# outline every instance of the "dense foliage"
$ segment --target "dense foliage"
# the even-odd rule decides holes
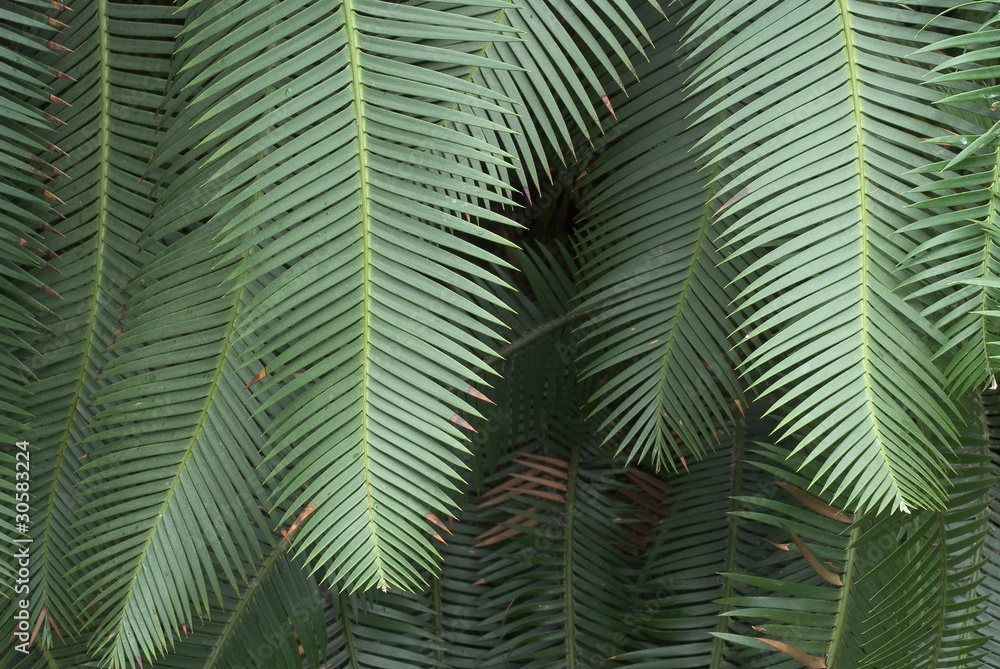
[[[928,0],[702,0],[660,6],[653,0],[186,0],[0,1],[0,522],[7,667],[331,668],[335,667],[1000,668],[1000,523],[992,445],[1000,440],[996,371],[1000,285],[999,5]]]

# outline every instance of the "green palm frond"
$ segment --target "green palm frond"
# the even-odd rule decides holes
[[[589,137],[602,128],[601,116],[605,105],[610,105],[608,82],[623,89],[625,85],[618,70],[622,64],[635,76],[634,59],[619,42],[632,46],[645,58],[642,43],[653,44],[649,35],[630,3],[617,0],[588,0],[584,2],[566,2],[559,0],[534,0],[504,9],[504,19],[524,37],[522,41],[493,43],[490,53],[503,62],[520,65],[520,70],[482,70],[475,73],[476,80],[494,90],[506,92],[520,104],[525,112],[513,127],[519,133],[509,140],[508,150],[522,157],[528,178],[521,179],[530,202],[532,187],[544,188],[544,184],[536,174],[536,164],[540,165],[550,181],[553,169],[548,153],[552,152],[562,161],[567,151],[575,153],[579,135]],[[659,8],[654,0],[648,3]]]
[[[167,651],[169,639],[179,637],[182,625],[209,611],[210,595],[218,602],[225,600],[220,578],[237,590],[251,579],[244,566],[262,558],[254,529],[268,526],[258,507],[266,501],[255,466],[259,466],[263,430],[252,420],[244,392],[254,376],[250,370],[238,371],[243,346],[234,339],[234,321],[250,297],[243,290],[226,295],[213,270],[211,226],[205,226],[166,249],[144,267],[138,278],[149,285],[128,302],[118,346],[127,350],[108,362],[102,373],[120,378],[97,394],[97,400],[110,406],[94,418],[98,443],[91,445],[85,488],[92,501],[81,509],[91,529],[82,535],[77,551],[92,551],[76,560],[80,597],[97,603],[91,621],[96,628],[95,647],[112,667],[131,666],[139,656],[151,659]],[[194,274],[173,270],[179,263],[192,270]],[[175,559],[190,546],[183,562]],[[178,358],[176,351],[195,352]]]
[[[780,478],[779,485],[792,494],[789,500],[740,497],[750,508],[735,515],[778,528],[771,542],[785,545],[792,555],[778,578],[745,572],[727,575],[741,585],[743,593],[720,601],[734,608],[726,614],[750,618],[759,634],[720,634],[726,641],[759,649],[762,641],[802,664],[833,669],[852,667],[977,667],[985,639],[980,635],[982,603],[977,593],[981,546],[984,535],[983,514],[993,480],[987,458],[969,441],[968,452],[954,456],[957,473],[947,511],[923,510],[874,518],[866,515],[852,523],[849,515],[804,491],[816,466],[806,465],[799,476],[786,469],[786,452],[773,446],[762,452],[771,462],[758,465]]]
[[[241,312],[237,324],[247,366],[274,355],[258,393],[264,410],[283,399],[287,404],[269,424],[269,458],[278,463],[276,503],[295,497],[289,508],[318,507],[298,535],[297,545],[331,582],[342,581],[350,588],[418,587],[437,559],[422,517],[429,512],[448,517],[465,441],[463,426],[477,412],[461,397],[468,385],[487,386],[489,348],[478,344],[469,331],[495,336],[498,322],[464,295],[488,296],[473,280],[498,281],[476,262],[503,263],[469,240],[502,241],[487,225],[507,221],[476,202],[508,203],[509,186],[489,176],[483,165],[503,160],[502,150],[448,125],[500,127],[461,109],[476,107],[502,113],[509,98],[418,63],[424,61],[503,68],[511,66],[449,48],[409,41],[414,36],[449,42],[509,41],[517,38],[495,34],[496,24],[440,9],[365,0],[322,6],[302,2],[263,7],[251,22],[210,3],[211,22],[191,18],[185,33],[187,88],[199,91],[191,109],[200,123],[222,121],[209,135],[175,133],[174,140],[208,156],[200,168],[201,180],[222,206],[212,220],[223,227],[217,239],[234,245],[226,259],[239,259],[232,273],[236,291],[272,273],[276,274]]]
[[[743,563],[739,572],[725,574],[734,583],[733,594],[719,601],[728,608],[724,615],[744,620],[754,627],[741,633],[717,632],[717,636],[733,645],[733,657],[745,657],[737,666],[785,666],[844,667],[857,666],[862,655],[857,646],[869,606],[870,589],[859,587],[859,577],[864,573],[858,565],[866,558],[850,549],[851,540],[860,534],[860,526],[851,524],[851,516],[805,491],[810,479],[789,472],[784,462],[787,452],[773,447],[763,453],[775,463],[755,463],[778,478],[781,489],[766,497],[738,496],[742,509],[733,513],[744,522],[754,522],[764,540],[754,552],[771,556],[763,561]],[[770,652],[760,657],[765,644]],[[806,466],[806,475],[816,468]]]
[[[638,495],[645,494],[636,484],[611,477],[606,456],[597,454],[595,440],[582,434],[563,433],[555,426],[539,436],[538,447],[518,454],[502,472],[498,484],[485,493],[480,504],[496,509],[497,524],[479,537],[478,547],[497,546],[483,560],[482,575],[488,590],[483,595],[483,607],[495,613],[483,621],[491,646],[480,659],[479,666],[573,666],[577,663],[618,666],[613,657],[633,647],[633,632],[620,613],[629,607],[630,595],[624,576],[638,567],[638,552],[644,538],[636,529],[639,508],[622,491],[632,485]]]
[[[983,648],[985,653],[982,659],[983,666],[993,669],[1000,666],[1000,609],[997,604],[1000,600],[1000,486],[996,481],[989,495],[989,509],[985,512],[987,533],[984,538],[981,553],[985,560],[982,567],[982,580],[979,587],[980,594],[984,596],[986,605],[982,617],[983,624],[982,631],[986,638]],[[1000,440],[1000,415],[997,410],[999,397],[994,391],[982,394],[982,405],[984,409],[984,422],[986,435],[989,440],[993,475],[1000,482],[1000,456],[995,449]]]
[[[729,417],[728,398],[740,399],[742,394],[733,369],[738,363],[726,340],[732,327],[725,315],[731,296],[726,290],[737,274],[737,263],[725,264],[713,241],[722,232],[712,214],[717,191],[707,174],[699,174],[689,152],[698,136],[687,131],[687,117],[699,100],[684,98],[685,72],[677,66],[676,55],[666,48],[658,50],[649,65],[640,69],[641,83],[629,88],[629,98],[619,109],[613,138],[588,176],[594,185],[584,214],[588,220],[584,248],[588,255],[584,272],[590,279],[581,308],[596,314],[587,325],[589,348],[584,376],[605,375],[594,412],[611,407],[603,423],[609,438],[618,437],[630,456],[676,471],[685,451],[700,457],[719,440],[716,433]],[[654,34],[657,43],[678,43],[685,24],[660,22]]]
[[[524,249],[514,253],[513,262],[522,271],[516,276],[501,274],[507,281],[520,286],[520,290],[509,297],[511,312],[496,314],[508,328],[507,343],[496,351],[500,361],[496,368],[501,377],[476,405],[487,419],[472,438],[470,450],[485,460],[483,466],[472,468],[476,489],[482,491],[482,473],[492,473],[503,456],[528,441],[534,432],[543,428],[551,416],[559,415],[566,407],[564,393],[570,392],[574,382],[573,371],[581,337],[574,330],[586,317],[586,312],[574,306],[577,288],[572,279],[579,265],[564,245],[558,243],[552,251],[541,245],[526,245]],[[483,285],[500,298],[500,289]],[[480,299],[482,307],[496,309]]]
[[[28,266],[40,267],[44,263],[39,256],[49,255],[41,240],[40,232],[46,225],[45,180],[52,180],[51,166],[31,160],[31,156],[45,153],[48,144],[42,136],[49,132],[50,125],[36,106],[39,100],[47,100],[47,83],[56,77],[56,71],[38,62],[47,51],[44,41],[29,34],[31,29],[54,32],[41,15],[25,8],[11,7],[0,25],[0,174],[0,382],[0,438],[6,448],[23,437],[23,424],[27,418],[23,386],[30,373],[22,361],[31,348],[27,339],[40,328],[32,309],[31,289],[41,287],[44,283],[24,269]],[[15,68],[14,63],[24,64],[24,68]],[[3,479],[8,482],[12,478],[5,473]]]
[[[747,418],[737,417],[728,445],[688,465],[691,471],[678,473],[665,480],[669,486],[664,517],[657,526],[655,538],[645,556],[642,571],[636,580],[636,602],[625,620],[636,628],[639,649],[619,657],[630,667],[656,669],[707,667],[718,668],[754,657],[713,634],[749,633],[749,627],[738,618],[722,615],[729,607],[720,605],[718,600],[733,596],[737,584],[721,574],[759,569],[761,564],[780,566],[774,559],[781,555],[759,537],[767,528],[739,516],[742,506],[737,496],[764,496],[773,489],[757,469],[745,466],[745,443],[765,437],[771,425],[754,416]]]
[[[898,669],[914,667],[980,667],[985,639],[980,632],[984,599],[977,589],[983,578],[980,572],[983,541],[987,531],[985,523],[991,489],[996,480],[984,449],[958,455],[947,512],[919,511],[903,521],[890,517],[882,519],[853,546],[854,551],[865,551],[872,541],[878,541],[888,534],[899,542],[894,551],[864,577],[880,584],[881,588],[866,623],[879,632],[873,633],[870,628],[862,637],[867,653],[859,666]]]
[[[27,361],[38,380],[29,385],[32,439],[40,449],[32,463],[33,526],[32,620],[41,620],[45,641],[69,634],[77,627],[81,604],[67,586],[73,561],[67,558],[76,533],[71,527],[81,504],[78,469],[88,454],[82,442],[93,412],[92,397],[105,383],[96,376],[109,358],[107,348],[114,338],[124,285],[133,276],[141,259],[133,256],[142,220],[152,206],[137,184],[152,150],[156,103],[169,63],[169,45],[147,44],[143,58],[130,56],[137,43],[121,32],[130,17],[170,31],[170,7],[107,3],[87,3],[71,14],[72,27],[64,28],[57,39],[73,52],[60,51],[59,67],[77,80],[58,79],[52,94],[64,103],[50,108],[63,122],[45,135],[56,177],[46,188],[59,200],[55,212],[47,214],[45,244],[51,250],[58,273],[41,269],[50,288],[39,297],[47,333],[33,342],[38,353]]]
[[[230,669],[264,664],[285,669],[300,669],[304,666],[315,668],[325,659],[326,633],[323,596],[312,577],[308,576],[303,566],[287,560],[288,542],[281,541],[267,549],[265,558],[257,565],[249,585],[240,592],[225,583],[221,606],[214,606],[208,619],[187,623],[173,650],[157,661],[156,666],[182,669],[196,666],[205,669]]]
[[[605,125],[611,87],[625,88],[622,69],[636,76],[635,56],[645,58],[644,45],[648,48],[652,41],[635,9],[622,0],[589,0],[574,2],[559,0],[534,0],[518,3],[471,3],[461,11],[496,24],[498,35],[513,28],[520,40],[461,44],[453,45],[477,56],[487,56],[518,67],[506,70],[478,66],[446,68],[450,73],[511,97],[516,118],[501,118],[494,110],[468,109],[472,113],[510,127],[516,134],[495,133],[488,128],[476,129],[488,141],[521,158],[524,171],[516,175],[529,203],[544,192],[554,175],[554,159],[567,163]],[[432,0],[421,5],[436,6]],[[653,0],[649,4],[662,12]]]
[[[52,179],[50,166],[29,157],[44,153],[47,146],[42,136],[49,131],[49,124],[35,105],[47,99],[47,82],[57,77],[57,71],[38,62],[46,52],[45,41],[32,34],[37,31],[51,35],[55,32],[44,15],[25,7],[13,6],[5,9],[0,25],[0,445],[0,577],[4,582],[0,589],[5,597],[13,593],[17,565],[8,561],[19,548],[12,539],[23,534],[15,526],[15,478],[14,457],[17,451],[16,443],[32,436],[24,429],[29,417],[25,385],[33,372],[22,362],[32,350],[31,343],[40,327],[32,309],[38,305],[30,294],[44,283],[27,271],[25,267],[41,267],[48,250],[44,248],[40,233],[45,226],[45,183],[37,178]],[[28,476],[22,471],[22,481]]]
[[[908,276],[896,268],[926,237],[908,226],[920,212],[904,210],[912,199],[897,194],[927,181],[926,177],[904,174],[936,157],[935,148],[918,142],[964,124],[931,104],[942,96],[937,88],[920,86],[929,68],[942,60],[937,54],[907,55],[943,36],[924,27],[933,16],[913,9],[865,2],[801,2],[793,0],[744,7],[723,1],[705,4],[687,39],[703,48],[718,45],[698,66],[693,92],[713,90],[698,111],[702,120],[726,111],[710,150],[711,164],[733,158],[714,179],[732,196],[721,216],[729,222],[725,237],[736,255],[761,254],[742,274],[759,273],[740,294],[735,305],[751,312],[736,334],[741,340],[770,333],[766,342],[751,351],[743,370],[760,374],[755,383],[777,394],[783,431],[804,433],[796,448],[823,462],[816,476],[849,506],[876,509],[941,506],[945,497],[940,477],[946,465],[935,443],[954,444],[953,409],[943,389],[945,378],[931,361],[930,342],[941,342],[941,336],[895,288]],[[950,19],[934,23],[948,28],[965,29],[968,24]]]
[[[914,190],[927,192],[927,199],[914,205],[943,212],[919,221],[914,227],[931,231],[933,236],[912,252],[912,259],[921,265],[910,281],[925,284],[915,295],[927,294],[931,303],[924,311],[948,339],[937,355],[948,354],[947,376],[950,389],[964,394],[978,384],[995,384],[996,343],[1000,336],[998,301],[1000,297],[1000,217],[997,212],[997,193],[1000,186],[1000,121],[996,121],[995,101],[1000,92],[995,70],[996,55],[989,29],[996,24],[996,16],[987,16],[980,30],[942,40],[919,50],[946,53],[957,50],[962,53],[936,65],[933,71],[941,73],[927,83],[959,88],[938,103],[962,108],[966,117],[981,126],[982,133],[953,135],[927,140],[954,148],[948,158],[919,168],[916,172],[943,172],[945,178]]]

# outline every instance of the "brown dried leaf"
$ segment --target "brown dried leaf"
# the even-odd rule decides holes
[[[827,669],[827,663],[825,657],[812,656],[795,647],[783,642],[764,638],[757,638],[758,641],[766,644],[802,663],[806,667],[810,669]]]
[[[803,555],[808,563],[824,581],[836,586],[843,587],[843,580],[838,575],[824,567],[805,544],[794,532],[790,532],[792,539]]]
[[[795,486],[783,481],[779,481],[775,484],[784,489],[809,509],[825,517],[850,525],[854,522],[844,511],[828,504]]]

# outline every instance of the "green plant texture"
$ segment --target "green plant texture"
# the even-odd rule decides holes
[[[953,669],[1000,668],[1000,113],[1000,3],[842,0],[172,0],[0,0],[0,611],[3,669],[491,669]]]

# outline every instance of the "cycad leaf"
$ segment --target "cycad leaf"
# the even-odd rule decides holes
[[[784,432],[804,431],[796,449],[822,461],[817,478],[850,508],[940,507],[943,503],[942,473],[946,466],[937,444],[954,445],[953,410],[943,389],[944,377],[932,362],[928,342],[942,339],[896,288],[907,276],[896,267],[925,237],[909,228],[908,199],[896,194],[926,180],[903,174],[926,163],[934,147],[918,145],[921,137],[944,135],[944,128],[961,127],[961,121],[929,104],[942,96],[935,88],[921,87],[927,64],[941,59],[931,54],[903,59],[917,45],[933,42],[941,36],[923,28],[932,16],[906,7],[864,2],[787,0],[749,7],[723,1],[708,3],[690,35],[719,46],[700,63],[693,91],[715,89],[701,106],[701,120],[727,110],[710,151],[713,164],[734,157],[717,178],[725,192],[740,195],[720,216],[730,221],[726,235],[735,255],[762,254],[744,273],[760,272],[741,293],[735,305],[752,312],[736,334],[741,340],[769,334],[769,339],[750,353],[744,370],[761,374],[755,383],[776,393]],[[948,18],[945,27],[967,26]]]
[[[52,89],[54,96],[72,106],[57,103],[47,108],[63,121],[44,136],[50,144],[43,152],[57,172],[47,188],[59,199],[50,213],[45,213],[45,241],[58,271],[40,270],[50,290],[41,296],[48,333],[34,343],[38,354],[27,361],[38,379],[29,386],[34,441],[40,449],[32,459],[33,535],[31,599],[33,620],[42,622],[41,641],[59,644],[56,628],[68,636],[79,623],[81,604],[68,586],[71,562],[68,558],[76,532],[71,528],[81,503],[78,468],[88,456],[82,441],[93,412],[93,394],[106,383],[96,375],[109,358],[107,348],[113,341],[124,286],[137,270],[134,246],[143,218],[153,206],[138,183],[152,149],[157,94],[161,90],[170,59],[158,35],[170,32],[170,7],[111,3],[85,3],[72,13],[71,26],[60,33],[59,67],[77,80],[59,78]],[[136,18],[133,37],[122,34],[129,18]],[[133,58],[121,54],[143,50],[149,55]],[[137,47],[150,32],[150,45]],[[132,68],[141,68],[145,76],[138,76]]]
[[[721,231],[712,216],[717,187],[709,184],[711,174],[700,174],[689,152],[697,136],[685,130],[697,99],[685,101],[682,89],[685,72],[677,67],[670,45],[678,43],[685,26],[661,21],[654,33],[659,48],[650,63],[640,69],[642,82],[630,88],[627,103],[616,100],[620,125],[612,127],[612,139],[587,177],[594,183],[585,212],[588,223],[584,245],[587,261],[583,271],[590,281],[580,309],[595,313],[584,332],[590,341],[584,376],[605,375],[594,411],[612,406],[603,423],[609,438],[619,437],[630,459],[640,459],[675,471],[684,452],[700,457],[718,441],[717,432],[729,417],[728,399],[742,398],[734,370],[738,363],[726,340],[732,327],[725,315],[731,298],[726,289],[737,273],[738,263],[725,264],[713,241]]]
[[[987,63],[996,56],[989,49],[994,43],[985,29],[996,22],[996,17],[983,13],[983,29],[963,35],[961,53],[937,65],[935,70],[944,73],[928,82],[945,84],[962,92],[950,96],[941,103],[978,96],[969,102],[952,104],[963,109],[965,116],[981,127],[980,134],[954,135],[928,140],[952,147],[950,158],[922,167],[919,172],[943,172],[945,178],[917,189],[926,192],[926,199],[915,204],[921,208],[936,209],[942,212],[917,222],[916,226],[931,232],[932,236],[912,252],[911,259],[917,270],[910,281],[923,286],[914,294],[928,304],[923,313],[932,318],[948,339],[936,355],[948,354],[946,372],[950,388],[956,393],[963,393],[978,385],[995,383],[996,342],[1000,337],[998,325],[998,301],[1000,297],[1000,217],[997,212],[1000,183],[1000,122],[996,122],[995,102],[998,92],[996,77],[985,79],[976,57],[981,53]],[[944,52],[957,39],[953,37],[921,48],[921,52],[933,51]],[[969,109],[977,101],[982,107]]]
[[[263,663],[282,669],[300,669],[304,666],[317,668],[324,657],[327,630],[324,619],[324,597],[312,577],[308,576],[303,566],[287,560],[288,542],[279,541],[267,549],[263,560],[256,565],[250,585],[238,592],[228,584],[223,585],[224,594],[220,606],[213,606],[210,619],[186,624],[175,650],[157,661],[157,666],[181,669],[196,666],[206,669],[234,669]]]
[[[297,535],[297,545],[327,578],[355,588],[420,587],[436,560],[423,515],[449,516],[464,443],[464,415],[475,415],[460,393],[471,384],[486,386],[487,366],[470,350],[470,331],[492,333],[491,315],[464,296],[484,293],[472,279],[496,280],[473,261],[500,262],[469,240],[502,241],[486,226],[507,220],[476,203],[506,203],[509,186],[489,176],[483,165],[503,156],[501,149],[447,125],[505,128],[464,111],[469,107],[503,112],[503,98],[485,88],[397,56],[410,50],[418,59],[455,64],[467,59],[460,49],[409,43],[411,36],[444,43],[512,40],[494,33],[496,24],[439,8],[362,0],[325,5],[284,3],[263,8],[253,21],[243,22],[240,12],[216,14],[211,22],[190,22],[182,52],[193,54],[182,73],[190,90],[198,89],[198,123],[220,123],[196,149],[210,154],[200,172],[223,204],[214,220],[223,226],[220,241],[234,244],[236,288],[276,273],[240,314],[240,335],[247,343],[245,365],[275,356],[258,387],[266,408],[283,399],[288,402],[270,425],[269,458],[274,458],[279,484],[275,504],[289,498],[318,507]]]
[[[53,32],[40,15],[32,11],[11,7],[11,17],[0,23],[0,121],[0,284],[0,445],[0,578],[5,579],[0,591],[4,597],[13,594],[18,564],[10,560],[20,547],[12,540],[25,534],[15,526],[15,457],[19,450],[16,444],[33,436],[24,428],[29,418],[25,386],[31,372],[22,361],[27,358],[39,326],[32,309],[38,305],[31,296],[43,283],[25,270],[26,266],[42,267],[47,250],[43,248],[40,232],[45,225],[45,180],[52,178],[41,162],[32,163],[30,157],[44,151],[45,141],[39,136],[50,129],[42,114],[34,105],[45,99],[46,83],[54,78],[55,71],[41,65],[37,58],[45,51],[43,43],[30,35],[33,30]],[[31,452],[22,453],[22,469],[31,463],[26,459]],[[29,480],[29,469],[23,469],[19,480]]]
[[[732,579],[724,579],[720,574],[782,566],[774,561],[780,554],[758,537],[767,528],[733,514],[744,506],[732,496],[773,494],[772,482],[757,469],[745,466],[746,443],[766,436],[770,424],[755,417],[738,419],[732,430],[731,444],[688,464],[689,471],[676,473],[664,481],[671,487],[664,506],[667,513],[656,527],[656,535],[644,557],[645,563],[636,580],[634,603],[625,621],[637,631],[639,649],[619,657],[627,666],[639,669],[741,666],[752,656],[760,657],[764,649],[752,654],[724,642],[724,634],[747,634],[750,628],[738,618],[722,615],[730,607],[718,605],[719,599],[733,596],[738,586]]]

